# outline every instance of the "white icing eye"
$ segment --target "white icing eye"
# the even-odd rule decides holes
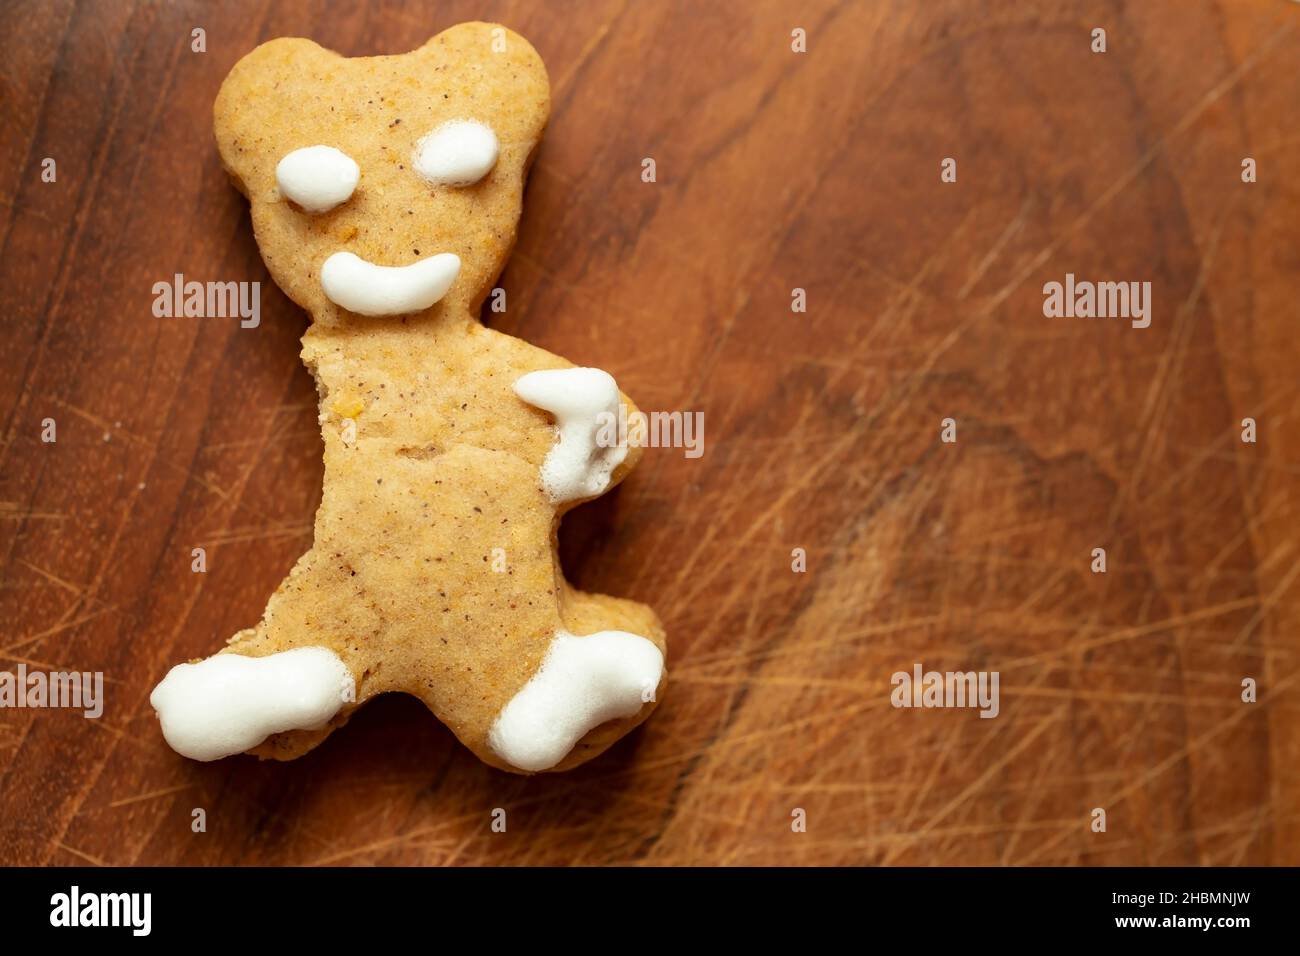
[[[497,138],[492,129],[476,121],[456,120],[444,124],[418,141],[412,162],[417,173],[429,182],[440,185],[465,186],[478,182],[492,169],[498,157],[499,149]]]
[[[348,200],[352,195],[359,181],[360,171],[357,163],[340,150],[323,144],[296,150],[286,155],[276,167],[276,180],[281,193],[309,213],[323,213]]]

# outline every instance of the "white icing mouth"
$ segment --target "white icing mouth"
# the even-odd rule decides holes
[[[547,770],[560,762],[586,733],[608,720],[633,716],[651,699],[663,675],[664,657],[659,648],[645,637],[622,631],[604,631],[581,637],[560,630],[555,636],[537,673],[504,707],[489,732],[489,744],[493,751],[510,765],[528,772]]]
[[[451,253],[441,253],[405,266],[392,267],[375,265],[349,252],[331,254],[321,268],[321,283],[326,296],[338,306],[361,315],[374,316],[396,315],[421,311],[433,305],[445,295],[457,276],[461,265],[459,257]]]

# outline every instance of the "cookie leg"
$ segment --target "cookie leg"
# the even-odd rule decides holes
[[[311,749],[345,721],[356,698],[359,677],[354,671],[346,642],[326,640],[303,625],[302,602],[295,600],[311,571],[312,553],[308,553],[276,592],[261,625],[235,634],[224,651],[202,661],[181,664],[173,668],[152,692],[150,700],[160,718],[165,738],[175,751],[196,760],[209,761],[245,751],[287,760]]]
[[[562,595],[564,629],[556,634],[537,672],[501,711],[489,734],[489,744],[495,754],[512,768],[529,772],[568,769],[596,756],[651,714],[666,681],[664,633],[651,610],[634,602],[574,591],[566,585]]]

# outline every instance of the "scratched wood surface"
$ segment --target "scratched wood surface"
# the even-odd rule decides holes
[[[1300,462],[1296,304],[1300,283],[1300,6],[1283,0],[1096,3],[718,3],[146,3],[46,1],[0,8],[0,242],[0,667],[103,671],[108,702],[99,721],[65,711],[0,710],[0,862],[32,864],[886,864],[1300,863]],[[670,630],[670,690],[654,719],[601,759],[570,775],[520,779],[485,768],[412,699],[377,700],[318,750],[294,763],[190,763],[166,749],[146,698],[164,671],[258,620],[266,598],[308,543],[322,473],[313,386],[297,357],[305,316],[268,282],[240,199],[220,171],[210,131],[212,98],[229,67],[262,40],[301,34],[348,55],[401,52],[461,19],[498,19],[530,38],[550,67],[555,114],[526,196],[519,246],[502,279],[511,308],[493,324],[579,362],[609,369],[644,409],[704,412],[704,457],[654,449],[620,492],[569,516],[561,538],[566,568],[579,585],[654,603]],[[262,323],[152,317],[152,284],[180,271],[193,280],[263,280]],[[1097,280],[1152,281],[1152,323],[1043,317],[1041,285],[1070,273]],[[1000,673],[1000,714],[892,708],[889,677],[914,667]],[[958,182],[939,182],[942,158],[957,158]],[[1092,27],[1108,30],[1107,53],[1089,51]],[[808,53],[791,52],[792,28],[807,29]],[[1241,182],[1242,158],[1258,161],[1258,183]],[[207,549],[208,573],[191,572],[193,547]],[[1258,420],[1258,442],[1241,442],[1242,418]],[[1244,677],[1258,680],[1259,702],[1241,702]],[[191,28],[206,29],[206,53],[191,52]],[[793,288],[807,290],[807,313],[790,311]],[[1089,571],[1096,547],[1107,549],[1107,573]],[[644,157],[656,159],[658,182],[640,181]],[[807,549],[807,572],[792,572],[792,548]],[[1091,832],[1092,809],[1106,809],[1107,832]],[[957,421],[957,443],[939,441],[946,417]],[[496,807],[508,811],[506,834],[489,828]],[[41,182],[45,157],[57,160],[57,182]],[[44,418],[56,420],[57,442],[40,441]],[[807,833],[792,832],[793,809],[806,810]]]

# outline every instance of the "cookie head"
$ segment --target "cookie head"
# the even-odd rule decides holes
[[[304,39],[281,39],[260,46],[236,65],[220,89],[214,112],[218,145],[225,169],[249,199],[256,240],[276,283],[318,322],[333,324],[356,318],[419,314],[462,316],[475,313],[513,247],[527,171],[541,137],[549,109],[549,85],[543,63],[527,41],[501,26],[470,22],[445,31],[409,54],[348,59]]]

